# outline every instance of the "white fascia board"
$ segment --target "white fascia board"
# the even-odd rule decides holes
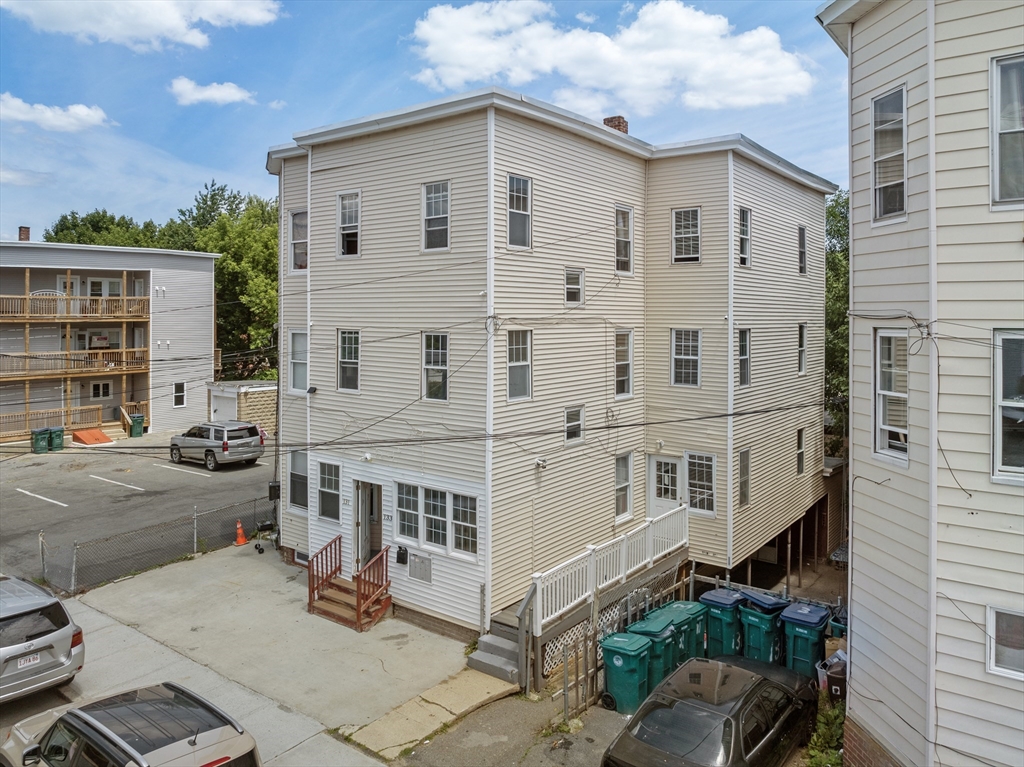
[[[848,42],[848,29],[855,21],[886,0],[827,0],[818,7],[815,12],[815,18],[844,53],[849,57]]]
[[[169,255],[218,259],[222,254],[216,253],[200,252],[153,248],[145,248],[68,243],[37,241],[0,241],[0,248],[36,249],[71,250],[91,251],[99,253],[126,254],[133,254],[150,256]],[[14,266],[16,265],[5,262],[4,266]],[[76,268],[73,264],[70,268]]]
[[[293,142],[290,143],[274,146],[268,150],[266,165],[266,169],[270,175],[279,175],[282,167],[282,160],[286,158],[304,156],[307,151],[303,148],[298,146]]]

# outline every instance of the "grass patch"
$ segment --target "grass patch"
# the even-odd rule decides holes
[[[468,656],[475,652],[478,648],[478,639],[474,639],[473,641],[468,644],[464,650],[464,655]]]
[[[562,721],[557,724],[550,725],[542,730],[539,735],[543,738],[551,737],[556,734],[569,734],[571,731],[570,725],[566,721]]]

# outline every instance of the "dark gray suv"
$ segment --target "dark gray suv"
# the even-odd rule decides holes
[[[222,463],[242,462],[253,465],[264,453],[264,439],[258,426],[249,422],[235,421],[223,421],[203,423],[193,427],[183,434],[172,437],[170,444],[170,457],[172,462],[179,463],[184,459],[202,461],[208,470],[216,471]]]

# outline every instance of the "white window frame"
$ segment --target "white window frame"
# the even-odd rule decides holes
[[[797,449],[796,454],[797,462],[797,475],[804,475],[806,466],[806,436],[804,428],[797,428]]]
[[[876,457],[883,456],[902,465],[908,465],[909,449],[909,420],[910,416],[909,403],[909,337],[906,329],[888,328],[875,328],[873,334],[872,355],[873,359],[872,400],[873,452]],[[884,337],[902,338],[907,344],[908,368],[906,372],[907,380],[907,391],[903,394],[893,391],[882,391],[880,387],[881,368],[880,359],[882,344],[879,340]],[[889,425],[883,430],[906,434],[906,451],[895,450],[882,443],[882,407],[881,402],[884,395],[903,399],[907,403],[908,429],[893,428]]]
[[[450,333],[423,332],[421,342],[422,399],[431,402],[448,402],[450,398],[450,372],[451,344]],[[427,365],[427,338],[431,336],[442,336],[446,339],[444,351],[444,365]],[[428,375],[428,370],[444,370],[444,389],[445,397],[429,397]]]
[[[738,483],[738,506],[743,507],[749,505],[751,501],[751,448],[746,448],[739,451],[737,461]],[[744,487],[746,497],[744,500]]]
[[[634,208],[627,206],[615,205],[615,236],[614,273],[621,275],[632,275],[634,270]],[[627,213],[628,236],[624,239],[619,236],[618,218],[620,213]],[[623,243],[628,252],[629,269],[621,269],[619,265],[619,251],[620,243]]]
[[[871,100],[871,108],[869,114],[869,123],[871,142],[871,190],[872,224],[885,224],[902,222],[907,220],[908,199],[907,172],[907,88],[904,83],[879,95]],[[884,157],[877,157],[875,151],[875,103],[898,91],[902,91],[902,142],[900,152],[894,152]],[[878,213],[878,186],[876,182],[876,164],[881,161],[895,156],[902,153],[903,161],[903,210],[882,216]]]
[[[343,392],[360,393],[361,387],[361,332],[357,330],[337,329],[337,390]],[[342,339],[342,334],[354,334],[355,338],[355,359],[342,359],[342,353],[343,348]],[[356,373],[356,388],[342,387],[342,366],[353,367],[353,362]]]
[[[480,498],[472,494],[443,490],[436,487],[396,481],[394,485],[394,523],[393,534],[396,541],[406,543],[428,551],[436,552],[456,558],[477,561],[482,544],[481,525]],[[426,496],[427,490],[444,496],[444,545],[427,540],[427,519],[433,519],[440,521],[442,517],[426,514]],[[457,520],[455,516],[455,497],[472,499],[475,523]],[[476,553],[456,546],[456,531],[459,527],[472,529],[474,533],[473,541],[476,548]],[[399,505],[400,496],[399,489],[400,484],[415,490],[416,510],[403,509]],[[401,532],[402,513],[415,516],[417,536],[413,537]]]
[[[308,272],[309,254],[308,242],[309,226],[309,219],[307,209],[288,211],[289,264],[288,269],[289,274],[300,273]],[[298,215],[306,215],[306,239],[300,240],[295,239],[294,232],[294,218]],[[306,267],[295,267],[295,245],[302,242],[306,247]]]
[[[632,519],[633,515],[633,455],[632,451],[616,455],[614,461],[614,504],[613,509],[615,524]],[[627,481],[620,483],[618,479],[618,467],[620,459],[626,459],[627,465]],[[620,514],[618,512],[618,498],[621,490],[625,490],[626,506],[626,511]]]
[[[688,514],[713,519],[717,517],[716,505],[717,458],[715,454],[687,450],[684,454],[683,468],[685,492],[683,496],[688,505]],[[710,459],[711,467],[711,487],[710,491],[711,509],[702,509],[690,503],[690,459],[699,460]]]
[[[339,191],[336,196],[336,223],[335,227],[336,243],[336,259],[348,259],[361,258],[363,251],[363,245],[361,235],[362,226],[361,203],[361,189]],[[342,198],[356,196],[356,221],[354,230],[349,228],[346,232],[342,233]],[[343,234],[351,233],[353,230],[356,235],[356,246],[357,252],[353,254],[343,253]],[[352,227],[352,224],[346,224],[345,227]]]
[[[521,250],[529,250],[533,248],[532,227],[532,220],[533,182],[532,178],[509,173],[507,176],[506,191],[507,219],[506,224],[506,240],[508,249]],[[527,216],[527,245],[519,245],[511,243],[511,221],[513,213]],[[512,192],[511,187],[512,179],[523,180],[527,182],[527,191],[526,195],[527,211],[519,211],[512,208],[510,199]]]
[[[289,329],[288,358],[288,390],[290,394],[301,395],[306,395],[309,387],[309,334],[307,329]],[[300,361],[295,359],[293,354],[294,346],[294,338],[298,335],[305,335],[306,341],[305,360]],[[306,386],[302,389],[294,387],[295,377],[295,370],[297,366],[302,366],[305,370]]]
[[[98,381],[90,381],[90,401],[107,401],[113,398],[113,380],[102,380]],[[95,396],[95,387],[100,386],[100,397]],[[107,389],[107,393],[106,396],[102,396],[104,385]]]
[[[702,210],[700,206],[695,207],[679,208],[672,209],[670,215],[670,241],[671,245],[670,264],[700,263],[702,255]],[[697,255],[677,255],[678,244],[685,242],[685,238],[695,236],[691,234],[676,234],[676,214],[691,211],[696,211],[697,217]]]
[[[701,388],[701,374],[702,330],[690,328],[672,328],[670,332],[670,385],[692,388]],[[676,355],[677,344],[675,335],[684,333],[697,333],[697,351],[696,356],[682,355]],[[686,383],[678,381],[676,377],[676,360],[696,360],[696,383]]]
[[[800,323],[798,326],[798,375],[803,375],[806,373],[807,353],[807,323]]]
[[[994,331],[993,336],[994,359],[993,364],[993,423],[992,427],[993,439],[992,451],[993,479],[1002,482],[1017,484],[1024,484],[1024,469],[1003,465],[1003,443],[1002,410],[1008,407],[1024,411],[1024,401],[1005,399],[1003,389],[1003,342],[1005,338],[1021,339],[1024,344],[1024,329],[1015,330],[1004,329]]]
[[[737,365],[738,387],[747,387],[751,385],[752,375],[751,366],[752,348],[751,350],[752,336],[750,328],[739,328],[737,331]],[[745,336],[746,342],[746,354],[743,354],[743,345],[742,340]],[[743,367],[744,360],[746,363],[746,379],[744,382]]]
[[[986,665],[988,673],[1019,680],[1024,679],[1024,673],[1002,666],[996,664],[996,647],[997,635],[996,616],[997,612],[1015,616],[1024,616],[1023,611],[989,605],[986,608],[986,632],[987,636]]]
[[[575,445],[582,444],[585,439],[585,408],[583,405],[566,407],[563,413],[563,429],[564,443],[567,445]],[[578,426],[579,434],[577,437],[569,437],[569,429],[574,426]],[[578,421],[570,421],[570,412],[578,412],[579,416]]]
[[[184,408],[187,404],[187,382],[172,382],[172,408]],[[181,404],[176,404],[179,396],[181,399]],[[177,390],[180,385],[181,390],[180,395]]]
[[[618,400],[631,398],[633,395],[633,386],[634,382],[633,369],[633,329],[616,329],[614,335],[613,358],[613,376],[614,398]],[[628,360],[624,363],[618,362],[618,351],[619,345],[618,341],[620,336],[628,336]],[[626,378],[626,382],[627,391],[618,393],[619,371],[620,365],[626,365],[628,374]]]
[[[395,524],[393,532],[396,540],[408,541],[415,545],[421,545],[422,527],[421,513],[422,501],[422,490],[420,486],[405,482],[395,482],[394,489]],[[403,495],[399,489],[403,486],[415,490],[415,509],[405,509],[399,504],[402,498],[414,498],[409,494]],[[412,535],[402,532],[403,520],[403,515],[412,515],[415,519],[416,534]]]
[[[1024,208],[1024,198],[1018,198],[1000,199],[1000,193],[999,138],[1001,134],[1018,131],[1002,131],[1000,127],[1000,116],[1002,95],[1000,69],[1003,65],[1011,64],[1024,61],[1024,55],[1016,54],[1010,56],[992,59],[991,65],[990,84],[990,92],[992,100],[990,106],[990,115],[991,135],[990,139],[991,153],[991,196],[992,206],[1001,209],[1019,209]]]
[[[738,235],[738,262],[739,266],[748,268],[752,266],[752,209],[740,207],[739,212]],[[744,214],[746,214],[746,220],[744,223]]]
[[[448,505],[451,528],[450,540],[451,544],[451,553],[456,555],[477,558],[480,545],[479,522],[479,501],[476,496],[465,494],[448,492]],[[465,498],[473,501],[472,513],[475,519],[472,523],[456,519],[456,498]],[[458,545],[458,534],[459,528],[469,529],[473,531],[472,543],[474,551],[470,551]]]
[[[564,274],[564,299],[565,305],[570,307],[582,305],[585,300],[585,269],[566,268]],[[569,295],[569,290],[579,290],[579,300],[575,301],[570,300]],[[570,274],[578,275],[579,279],[578,286],[570,285],[569,278]]]
[[[304,512],[308,511],[309,501],[309,460],[308,453],[304,451],[295,451],[289,453],[288,474],[288,504],[290,508],[302,509]],[[304,505],[299,505],[294,502],[294,496],[292,490],[292,475],[300,476],[304,476],[306,481],[306,500]],[[304,470],[302,472],[296,471],[296,467],[300,467]]]
[[[802,226],[798,226],[797,238],[798,262],[798,273],[801,275],[807,275],[808,269],[806,235],[806,227]]]
[[[524,401],[532,399],[532,331],[527,329],[509,329],[506,336],[506,385],[507,401],[512,402]],[[514,397],[511,391],[512,369],[526,367],[527,377],[527,392]],[[526,359],[513,362],[512,357],[512,344],[513,334],[525,334],[526,346],[525,344]],[[517,343],[517,349],[521,347]]]
[[[342,505],[341,490],[342,471],[340,465],[324,461],[318,461],[317,464],[317,516],[321,519],[330,520],[339,523],[341,522],[341,509]],[[337,496],[338,518],[324,515],[323,510],[324,505],[322,500],[324,493]],[[337,470],[337,489],[330,489],[324,486],[324,480],[330,481],[332,477],[325,477],[323,471],[323,467],[332,467]]]
[[[421,199],[423,226],[421,248],[422,252],[446,252],[451,250],[451,183],[449,179],[427,182],[421,185]],[[428,216],[427,187],[444,184],[445,216]],[[443,217],[446,221],[444,228],[446,232],[446,246],[437,248],[430,248],[427,244],[427,238],[428,224],[431,219],[439,219]]]

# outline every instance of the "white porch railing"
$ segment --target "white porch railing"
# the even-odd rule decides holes
[[[534,636],[540,636],[547,625],[580,605],[591,601],[602,591],[613,584],[625,582],[632,575],[655,564],[688,543],[688,505],[683,505],[656,518],[648,518],[644,524],[628,533],[596,546],[587,546],[586,551],[544,572],[532,575],[536,590],[533,627]]]

